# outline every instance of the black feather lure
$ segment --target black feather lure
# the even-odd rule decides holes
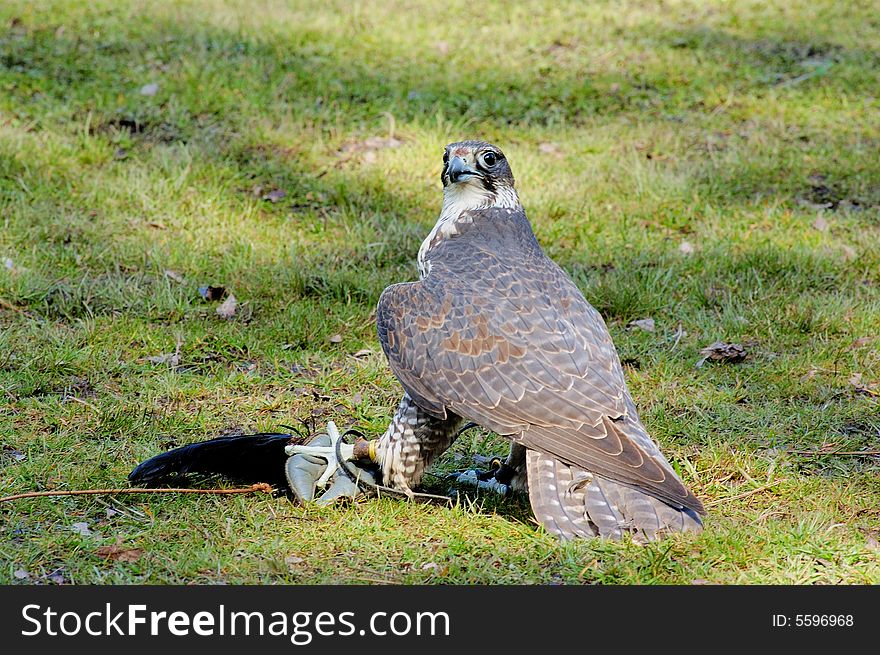
[[[235,482],[250,483],[264,482],[281,487],[286,486],[285,469],[286,454],[284,450],[294,435],[278,433],[260,433],[251,435],[226,436],[183,446],[155,456],[141,463],[129,474],[128,479],[132,485],[149,486],[160,484],[178,483],[192,477],[221,476]]]

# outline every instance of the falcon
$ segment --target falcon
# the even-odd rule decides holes
[[[643,425],[625,382],[622,366],[605,323],[569,276],[543,252],[520,202],[508,160],[498,147],[482,141],[461,141],[445,147],[442,172],[443,200],[438,220],[418,250],[419,281],[391,285],[382,293],[377,306],[377,335],[392,370],[405,391],[388,428],[377,441],[340,445],[334,425],[332,443],[286,447],[296,470],[326,460],[318,486],[325,484],[343,460],[373,460],[383,485],[412,496],[427,467],[450,446],[465,425],[473,422],[512,441],[508,458],[488,474],[478,476],[491,486],[526,490],[535,516],[547,531],[565,540],[580,537],[619,539],[628,534],[638,542],[653,541],[671,533],[701,531],[704,506],[682,482]]]
[[[385,483],[402,490],[413,489],[433,459],[449,447],[463,423],[469,420],[512,440],[509,457],[495,475],[528,492],[534,514],[548,531],[564,539],[596,535],[617,539],[630,532],[638,540],[652,540],[671,532],[700,531],[703,505],[683,484],[644,427],[626,385],[620,361],[604,321],[567,274],[542,251],[518,197],[508,160],[498,147],[481,141],[464,141],[447,145],[443,159],[443,202],[437,222],[418,250],[419,281],[392,285],[381,294],[377,312],[378,336],[391,368],[405,391],[393,420],[375,449]]]

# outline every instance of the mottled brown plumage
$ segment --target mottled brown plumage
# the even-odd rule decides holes
[[[529,484],[533,507],[547,526],[551,505],[565,527],[555,532],[568,536],[636,531],[631,510],[613,520],[620,524],[603,532],[583,508],[590,490],[596,503],[604,484],[614,492],[603,496],[608,515],[619,514],[628,497],[610,480],[661,502],[674,516],[670,522],[658,518],[657,528],[644,530],[650,539],[666,530],[698,529],[702,504],[681,482],[642,425],[626,387],[622,367],[604,322],[566,273],[543,253],[520,204],[496,200],[505,189],[516,199],[510,169],[498,177],[480,169],[480,152],[487,148],[503,159],[498,148],[479,142],[450,145],[446,153],[458,153],[462,160],[444,165],[446,200],[439,222],[420,252],[421,281],[390,286],[380,297],[377,314],[378,334],[392,369],[419,412],[442,422],[463,417],[507,437],[529,450]],[[460,197],[489,198],[459,212],[449,200],[448,188],[456,183],[476,186],[475,191],[456,189],[458,206],[469,207]],[[549,487],[533,479],[541,465],[555,477]],[[451,179],[446,170],[453,167],[463,182]]]

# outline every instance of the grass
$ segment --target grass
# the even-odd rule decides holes
[[[415,253],[438,213],[442,147],[450,141],[481,136],[506,150],[540,242],[569,271],[609,324],[643,418],[682,477],[711,508],[703,535],[646,546],[588,541],[560,545],[531,522],[527,501],[468,497],[451,509],[382,500],[323,510],[268,497],[143,497],[38,499],[0,506],[0,583],[222,583],[314,582],[477,583],[880,583],[878,457],[832,454],[878,448],[880,410],[880,22],[871,2],[541,2],[485,4],[409,2],[7,1],[0,10],[0,493],[120,486],[135,463],[169,447],[234,430],[269,430],[307,418],[383,431],[401,393],[374,338],[374,305],[386,284],[416,278]],[[503,442],[473,433],[459,441],[434,472],[460,467],[475,453],[504,452]],[[698,363],[701,349],[717,340],[744,344],[750,355],[740,364]],[[234,319],[222,320],[197,288],[223,284],[241,303]],[[630,320],[654,318],[655,332],[627,329]],[[130,555],[104,556],[109,545]]]

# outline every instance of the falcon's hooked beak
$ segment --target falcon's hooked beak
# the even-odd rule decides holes
[[[460,156],[453,156],[448,163],[447,171],[447,175],[451,183],[455,183],[461,180],[465,180],[478,175],[477,171],[470,167],[466,161]]]

